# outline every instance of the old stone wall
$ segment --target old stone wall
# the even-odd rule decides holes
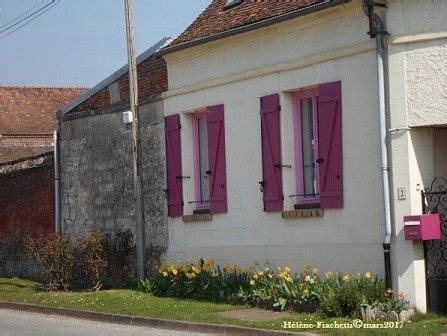
[[[130,126],[122,123],[122,109],[108,109],[94,115],[82,118],[62,120],[59,125],[60,135],[61,205],[61,217],[63,232],[74,238],[80,237],[94,228],[98,228],[110,239],[119,231],[131,230],[135,239],[135,201],[133,185],[132,158],[132,139]],[[166,251],[168,238],[166,210],[163,190],[165,183],[163,106],[161,101],[141,106],[140,118],[142,154],[141,165],[146,226],[146,242],[148,266],[150,268],[157,264],[162,254]]]

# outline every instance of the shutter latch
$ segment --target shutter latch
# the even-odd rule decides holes
[[[258,182],[260,186],[260,191],[263,192],[264,192],[265,182],[266,181],[260,181]]]

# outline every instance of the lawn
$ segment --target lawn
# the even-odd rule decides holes
[[[31,281],[14,278],[9,279],[0,278],[0,300],[49,306],[127,315],[216,324],[228,324],[249,327],[282,330],[283,320],[296,322],[311,323],[322,321],[329,323],[335,321],[341,323],[349,321],[345,319],[331,319],[323,318],[315,314],[293,314],[290,318],[255,322],[245,321],[219,316],[219,312],[242,309],[240,306],[169,298],[161,298],[130,289],[108,290],[97,292],[59,292],[55,293],[39,291],[39,284]],[[318,333],[329,333],[335,335],[438,335],[442,332],[447,332],[447,317],[432,315],[419,315],[404,325],[402,329],[389,330],[385,329],[337,330],[316,329],[311,331]],[[305,329],[294,330],[295,332],[304,331]]]

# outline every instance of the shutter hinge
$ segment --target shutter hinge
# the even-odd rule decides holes
[[[281,197],[282,200],[284,200],[284,194],[282,194]]]

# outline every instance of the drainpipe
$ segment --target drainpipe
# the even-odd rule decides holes
[[[390,177],[388,157],[387,140],[386,114],[385,101],[385,90],[384,67],[383,58],[384,52],[383,35],[378,34],[376,38],[377,44],[377,58],[379,90],[379,104],[380,126],[381,149],[382,157],[382,172],[383,196],[385,219],[385,226],[386,230],[383,244],[385,268],[385,280],[388,289],[392,289],[391,258],[391,247],[390,243],[391,239],[391,232],[392,228],[391,223],[390,188]]]
[[[374,0],[363,0],[363,6],[365,13],[369,18],[369,36],[376,39],[377,72],[378,76],[378,92],[379,108],[380,130],[381,159],[382,179],[383,199],[385,223],[385,234],[383,246],[385,270],[385,279],[387,288],[392,289],[391,254],[391,229],[392,231],[391,220],[390,191],[390,180],[388,154],[387,141],[386,109],[385,98],[384,53],[385,49],[384,44],[384,36],[388,34],[385,30],[384,25],[380,17],[374,11],[374,6],[385,6],[374,3]]]
[[[54,158],[54,192],[55,198],[54,196],[55,216],[55,233],[62,234],[61,220],[60,215],[60,184],[59,155],[59,145],[58,132],[56,129],[53,134]]]

